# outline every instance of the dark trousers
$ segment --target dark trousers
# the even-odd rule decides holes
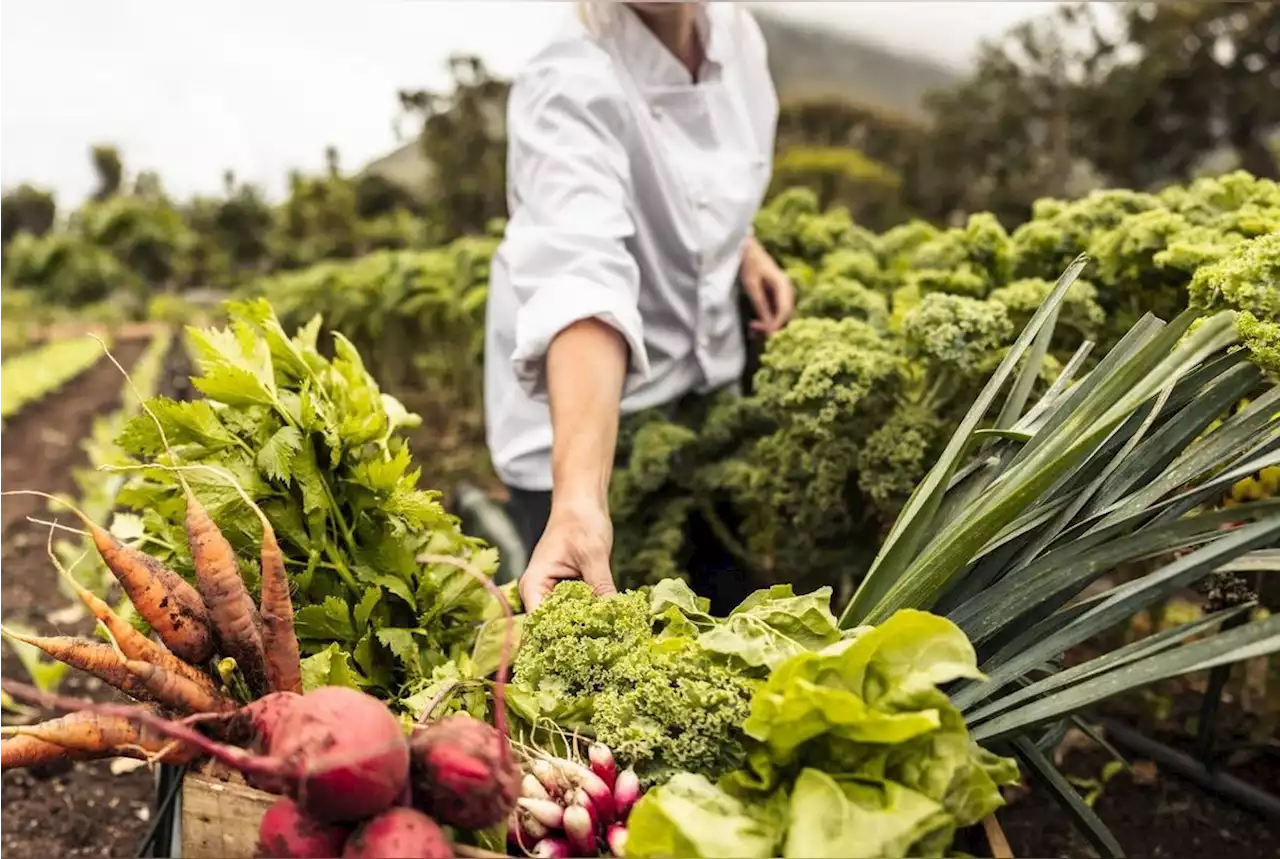
[[[747,596],[750,590],[746,577],[737,569],[733,558],[720,544],[708,526],[695,514],[689,523],[689,541],[692,547],[692,554],[689,562],[690,584],[696,593],[711,600],[711,613],[721,616],[726,615]],[[530,555],[545,529],[550,513],[551,493],[510,488],[507,511],[527,551]]]

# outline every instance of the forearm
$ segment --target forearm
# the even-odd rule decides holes
[[[553,473],[552,509],[585,503],[607,507],[607,494],[617,441],[620,404],[627,366],[627,349],[623,337],[609,325],[590,318],[571,325],[555,337],[548,350],[546,361],[547,386],[553,429],[552,469]]]

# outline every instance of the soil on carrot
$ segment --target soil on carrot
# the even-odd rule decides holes
[[[113,775],[111,761],[98,761],[40,770],[5,771],[2,776],[3,835],[0,844],[6,858],[46,857],[133,856],[150,823],[155,779],[146,767]],[[3,428],[2,443],[3,488],[75,493],[72,469],[88,465],[79,444],[89,433],[95,416],[108,414],[119,406],[123,381],[118,371],[104,360],[51,396],[23,411]],[[93,626],[83,618],[72,621],[58,613],[72,604],[59,590],[57,575],[45,553],[45,532],[24,520],[27,515],[44,516],[46,503],[36,498],[7,497],[0,506],[3,529],[3,575],[0,579],[0,595],[5,623],[22,623],[42,634],[91,635]],[[108,699],[115,691],[78,672],[69,670],[59,690],[73,696]],[[0,669],[5,677],[27,681],[27,675],[12,649],[5,645]],[[113,352],[125,367],[131,367],[146,346],[142,341],[119,342]],[[55,715],[37,712],[36,720]],[[14,722],[6,712],[6,723]]]

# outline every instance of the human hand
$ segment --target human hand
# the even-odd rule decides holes
[[[521,600],[527,612],[532,612],[550,593],[559,581],[573,579],[584,580],[598,597],[616,593],[609,565],[612,542],[612,525],[607,510],[595,503],[568,504],[557,507],[553,501],[553,508],[546,527],[518,584]]]
[[[750,323],[750,330],[754,333],[770,336],[783,328],[792,316],[795,304],[795,290],[790,278],[785,274],[754,236],[748,239],[743,252],[741,275],[744,289],[757,316]]]

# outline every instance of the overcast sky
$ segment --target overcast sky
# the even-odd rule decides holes
[[[442,86],[445,56],[454,51],[475,52],[499,73],[510,74],[555,31],[572,4],[535,0],[193,0],[4,0],[0,22],[0,180],[6,188],[25,180],[55,189],[61,204],[74,204],[94,187],[87,149],[96,141],[119,145],[128,170],[157,169],[170,191],[179,196],[219,189],[224,168],[279,194],[289,168],[319,169],[326,144],[338,146],[345,167],[355,168],[397,145],[392,128],[398,88]],[[897,49],[963,68],[981,39],[1048,9],[1045,2],[929,2],[912,0],[758,3],[786,14],[839,27]]]

